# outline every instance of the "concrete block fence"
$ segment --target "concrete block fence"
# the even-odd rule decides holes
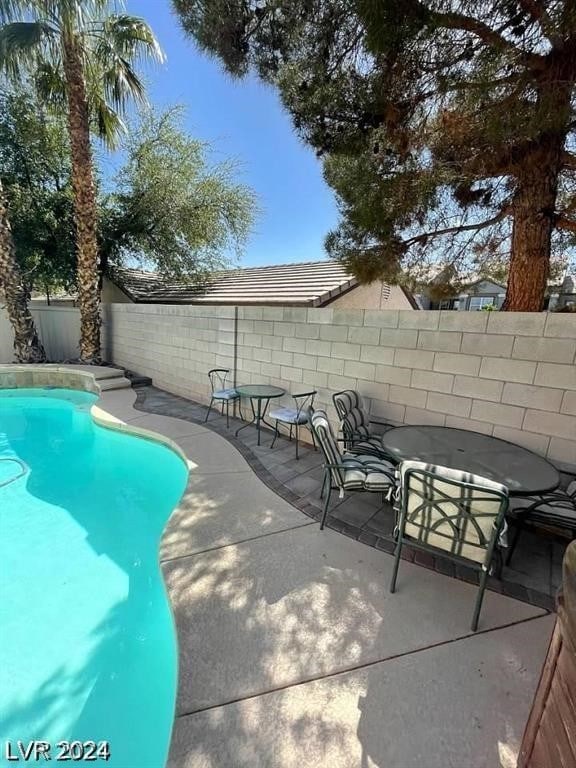
[[[437,424],[480,431],[523,445],[566,467],[576,467],[576,315],[537,313],[468,313],[444,311],[381,311],[377,310],[112,304],[107,306],[104,321],[107,357],[113,362],[152,377],[156,385],[171,392],[206,402],[208,395],[207,370],[218,365],[235,369],[237,383],[273,383],[294,392],[312,388],[318,389],[317,406],[325,407],[336,423],[331,397],[334,392],[351,387],[361,392],[373,416],[397,423]]]

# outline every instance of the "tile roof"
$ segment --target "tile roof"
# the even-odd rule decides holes
[[[163,278],[157,273],[127,268],[113,267],[109,270],[109,278],[135,302],[158,303],[220,304],[241,305],[258,304],[300,306],[321,306],[358,285],[358,281],[340,265],[332,261],[324,261],[237,269],[216,273],[204,286]]]

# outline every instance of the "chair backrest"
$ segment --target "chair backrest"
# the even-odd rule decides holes
[[[333,394],[333,401],[337,412],[341,420],[341,427],[345,442],[345,447],[351,447],[356,440],[370,437],[369,417],[364,409],[361,396],[355,390],[346,390]]]
[[[486,565],[490,562],[494,545],[504,522],[504,516],[508,507],[508,490],[505,486],[480,476],[453,469],[417,461],[405,461],[400,464],[400,524],[401,533],[423,544],[446,551],[456,556]]]
[[[330,470],[333,482],[337,487],[342,488],[344,481],[344,472],[342,456],[340,449],[325,411],[309,409],[308,414],[310,426],[325,458],[326,464],[331,465]]]
[[[225,390],[226,388],[227,378],[230,373],[230,369],[218,368],[209,370],[208,375],[212,393],[216,391]]]
[[[351,390],[346,390],[335,393],[333,396],[333,401],[338,415],[342,420],[348,412],[355,408],[362,410],[363,408],[363,404],[362,399],[358,392]]]
[[[317,391],[315,390],[291,395],[294,401],[298,417],[303,412],[309,412],[311,408],[313,410],[314,401]]]

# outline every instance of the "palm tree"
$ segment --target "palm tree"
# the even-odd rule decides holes
[[[44,349],[39,339],[28,304],[29,298],[29,290],[17,261],[2,182],[0,181],[0,287],[3,291],[7,313],[14,330],[14,349],[17,362],[25,363],[35,363],[44,362],[46,358]]]
[[[129,98],[144,102],[144,87],[134,68],[135,62],[142,58],[162,59],[162,54],[151,29],[143,20],[126,14],[110,13],[110,0],[0,0],[0,65],[9,76],[18,78],[30,72],[42,96],[54,104],[65,98],[70,138],[76,236],[78,300],[81,316],[80,358],[86,363],[100,362],[100,304],[96,197],[90,134],[92,128],[109,146],[113,146],[124,127],[121,117]]]

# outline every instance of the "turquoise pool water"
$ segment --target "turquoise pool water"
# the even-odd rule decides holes
[[[88,411],[97,398],[89,393],[66,390],[18,390],[0,390],[0,731],[1,765],[16,765],[6,759],[6,741],[108,741],[110,760],[79,764],[106,765],[121,768],[161,768],[165,764],[173,718],[177,675],[177,652],[173,622],[158,563],[158,545],[163,527],[186,487],[186,465],[176,453],[157,443],[95,426]]]

